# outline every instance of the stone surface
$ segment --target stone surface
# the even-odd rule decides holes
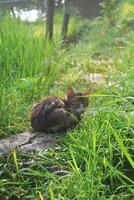
[[[11,137],[0,140],[0,153],[2,154],[6,154],[15,148],[18,148],[26,151],[30,151],[45,150],[49,148],[55,147],[56,145],[56,136],[55,134],[51,134],[39,133],[38,132],[34,133],[29,132],[26,132],[15,135],[11,136]]]
[[[127,21],[129,25],[134,25],[134,18],[128,18]]]
[[[103,75],[99,73],[88,73],[90,74],[86,74],[85,77],[84,77],[87,82],[95,83],[100,84],[104,82],[105,81]]]

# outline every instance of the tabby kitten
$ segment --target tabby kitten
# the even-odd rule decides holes
[[[88,105],[88,97],[86,97],[87,93],[77,92],[76,93],[71,89],[69,89],[67,94],[67,98],[65,99],[60,98],[54,96],[45,98],[41,100],[33,107],[31,111],[30,116],[31,125],[34,131],[45,132],[60,132],[65,131],[74,127],[80,121],[82,113],[84,112]]]

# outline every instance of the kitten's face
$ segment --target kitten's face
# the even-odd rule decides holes
[[[71,91],[68,92],[67,98],[69,105],[73,111],[74,112],[78,114],[82,114],[85,110],[88,105],[89,101],[88,103],[88,99],[85,95],[85,94],[80,92],[76,93],[71,90]]]

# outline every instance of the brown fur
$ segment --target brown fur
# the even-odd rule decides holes
[[[41,100],[33,107],[31,111],[30,116],[31,125],[34,131],[47,132],[58,132],[65,131],[75,126],[81,118],[81,114],[85,111],[84,110],[88,105],[88,98],[86,97],[81,97],[85,95],[85,93],[79,93],[81,92],[75,93],[72,89],[68,89],[67,99],[62,99],[58,97],[48,97]]]

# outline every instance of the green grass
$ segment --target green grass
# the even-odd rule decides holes
[[[38,22],[30,24],[13,19],[8,16],[1,19],[0,23],[1,27],[0,32],[0,78],[0,90],[1,94],[0,101],[1,105],[0,110],[1,114],[0,119],[0,136],[6,135],[10,133],[20,132],[29,127],[28,120],[28,110],[30,110],[30,106],[38,99],[53,92],[54,82],[58,77],[61,70],[67,66],[64,63],[65,51],[61,49],[61,44],[60,40],[61,36],[61,25],[62,20],[61,15],[56,15],[55,20],[54,35],[54,39],[52,42],[48,42],[45,38],[45,25],[43,21]],[[76,21],[75,17],[72,17],[69,28],[70,28],[69,36],[71,37],[77,33],[78,29],[74,31],[74,22]]]
[[[1,95],[0,100],[1,104],[0,127],[0,134],[5,135],[11,133],[22,131],[28,127],[28,120],[27,122],[29,106],[33,104],[34,101],[44,96],[49,94],[53,86],[54,81],[59,74],[59,70],[60,71],[63,64],[62,58],[64,55],[64,51],[61,50],[60,45],[60,33],[55,33],[54,41],[49,43],[44,37],[45,33],[44,29],[45,25],[42,21],[37,24],[27,24],[18,20],[11,19],[10,17],[5,17],[1,19],[0,40],[0,80],[0,91]],[[60,24],[57,19],[59,18],[56,16],[57,29],[60,29]]]
[[[110,1],[111,3],[103,5],[104,10],[102,19],[94,19],[93,21],[83,20],[79,22],[79,31],[73,30],[75,17],[72,20],[70,26],[71,33],[69,34],[73,39],[73,34],[77,35],[77,43],[73,43],[65,48],[59,44],[61,18],[56,17],[56,30],[53,43],[49,43],[44,39],[42,22],[30,25],[6,17],[1,23],[0,46],[0,72],[1,76],[0,81],[0,102],[2,106],[0,108],[0,127],[1,137],[19,132],[29,128],[29,124],[27,115],[33,102],[46,95],[53,94],[60,95],[64,95],[68,86],[72,86],[77,90],[82,90],[94,87],[95,93],[89,98],[90,104],[83,121],[73,130],[58,137],[59,143],[59,148],[51,149],[43,153],[25,153],[14,150],[5,158],[1,158],[0,171],[0,199],[4,200],[9,199],[18,199],[41,200],[46,196],[52,200],[56,199],[61,200],[127,200],[134,199],[134,81],[134,58],[133,54],[134,50],[134,37],[133,26],[128,23],[127,19],[134,17],[132,0],[120,0],[118,5],[116,1]],[[105,80],[104,84],[97,85],[85,81],[84,76],[90,73],[103,73]],[[53,166],[68,173],[61,177],[56,171],[52,173],[50,169]],[[114,10],[114,18],[110,18]]]

